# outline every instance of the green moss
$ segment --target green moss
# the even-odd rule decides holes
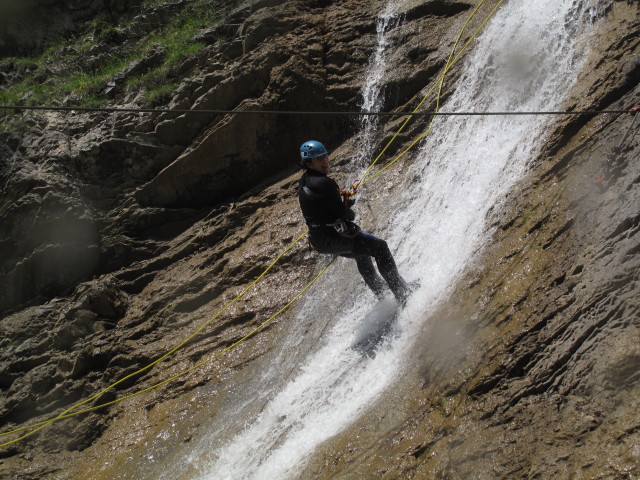
[[[144,92],[143,99],[143,104],[148,107],[153,107],[157,105],[165,103],[172,95],[178,85],[174,83],[170,84],[165,84]]]
[[[5,71],[15,72],[19,79],[0,91],[0,102],[5,105],[19,104],[34,105],[46,105],[73,95],[74,105],[83,106],[112,103],[101,93],[108,83],[131,62],[142,58],[153,45],[160,44],[168,51],[162,66],[138,77],[128,79],[126,93],[144,92],[145,101],[156,102],[165,97],[177,86],[168,78],[171,70],[205,47],[204,43],[193,42],[193,38],[201,29],[214,24],[220,20],[219,12],[206,0],[192,0],[173,16],[170,21],[135,42],[126,38],[126,32],[132,21],[113,26],[97,19],[89,24],[94,28],[92,33],[53,43],[37,58],[10,58],[2,60],[0,67]],[[92,71],[80,70],[76,67],[94,46],[103,43],[120,46],[126,53],[106,63],[94,67]],[[160,5],[170,3],[165,0],[144,0],[142,8],[152,10]],[[0,113],[0,117],[8,115],[6,111]]]
[[[153,69],[142,75],[132,78],[127,81],[127,88],[132,91],[138,91],[142,93],[141,98],[144,107],[149,107],[163,103],[164,100],[168,100],[179,84],[175,82],[167,82],[167,66],[162,66],[155,69]]]

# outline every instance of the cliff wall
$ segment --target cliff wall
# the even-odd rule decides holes
[[[184,339],[255,280],[278,253],[304,230],[295,198],[297,147],[303,139],[322,138],[334,153],[338,179],[346,179],[353,168],[359,123],[350,117],[88,112],[14,113],[7,117],[0,150],[2,311],[0,424],[5,432],[47,418],[145,366]],[[633,478],[638,476],[638,412],[640,358],[638,328],[639,179],[637,121],[629,114],[554,118],[553,132],[532,168],[488,222],[495,236],[480,265],[471,266],[446,303],[425,317],[424,335],[417,343],[408,375],[355,425],[318,450],[303,471],[302,478],[571,478]],[[220,19],[193,36],[202,47],[162,73],[177,86],[153,105],[178,109],[296,110],[322,111],[358,109],[364,72],[375,47],[377,2],[264,0],[226,5],[216,1]],[[204,435],[210,417],[224,414],[231,388],[248,388],[292,317],[285,314],[250,340],[170,385],[99,410],[60,421],[29,438],[0,450],[0,473],[21,478],[144,478],[154,464],[148,457],[150,450],[177,461],[176,452],[187,452],[194,436]],[[316,255],[299,243],[261,283],[169,358],[102,395],[100,404],[163,380],[234,343],[287,303],[317,271]],[[394,34],[401,46],[391,54],[385,96],[386,109],[411,110],[442,68],[462,23],[477,1],[410,1]],[[601,1],[598,43],[565,108],[578,110],[625,109],[640,105],[637,2]],[[11,60],[2,65],[6,90],[33,73],[52,83],[73,57],[95,66],[124,53],[194,2],[176,2],[145,8],[110,36],[95,33],[91,52],[65,45],[45,67]],[[169,47],[157,42],[95,87],[105,105],[139,107],[144,93],[131,80],[166,64]],[[414,120],[394,145],[390,154],[407,146],[425,125]],[[377,152],[403,119],[381,120]],[[73,107],[84,97],[80,89],[56,101]],[[451,71],[443,99],[455,88],[458,66]]]

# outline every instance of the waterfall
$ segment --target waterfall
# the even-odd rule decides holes
[[[546,117],[439,117],[431,134],[396,168],[402,178],[414,178],[421,181],[407,182],[402,194],[391,199],[375,189],[386,181],[380,176],[367,191],[375,215],[386,219],[387,228],[372,232],[386,239],[394,251],[400,270],[409,280],[418,279],[422,285],[398,318],[399,333],[372,358],[364,357],[350,348],[365,313],[372,308],[374,300],[358,277],[351,260],[340,259],[299,304],[290,337],[304,343],[302,347],[292,339],[282,350],[296,349],[291,376],[265,395],[261,411],[238,411],[246,426],[208,457],[202,453],[217,439],[218,430],[198,448],[190,461],[199,465],[204,479],[279,479],[293,477],[318,445],[346,428],[371,405],[402,371],[411,342],[435,305],[445,297],[460,274],[480,251],[489,234],[484,218],[524,173],[534,157],[545,133]],[[543,0],[528,2],[514,0],[503,5],[483,31],[465,61],[464,70],[451,97],[441,111],[550,110],[559,109],[579,71],[587,41],[578,45],[576,31],[587,27],[592,10],[573,0]],[[256,393],[268,389],[268,381],[285,363],[275,362],[253,386]],[[372,90],[379,89],[379,81],[371,80]],[[384,64],[384,51],[374,54]],[[374,90],[363,97],[376,98]]]
[[[377,19],[377,43],[375,51],[371,58],[366,74],[366,80],[362,92],[362,112],[379,112],[384,104],[384,85],[383,81],[386,71],[386,55],[392,46],[390,42],[388,33],[402,22],[402,16],[395,13],[398,7],[398,0],[392,0],[386,6],[383,12]],[[378,116],[363,116],[361,122],[357,148],[358,156],[356,161],[358,166],[366,165],[374,153],[372,149],[374,144],[373,137],[377,130],[379,122]]]

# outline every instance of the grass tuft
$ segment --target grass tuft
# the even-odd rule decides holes
[[[169,78],[170,72],[178,67],[188,58],[198,53],[206,45],[191,40],[201,29],[214,25],[221,20],[219,13],[207,0],[195,0],[185,3],[164,25],[159,25],[141,36],[127,32],[135,31],[134,19],[115,25],[110,25],[98,20],[90,21],[93,31],[74,38],[53,42],[39,57],[7,58],[0,61],[0,70],[9,76],[9,84],[0,91],[0,102],[4,105],[24,104],[29,105],[50,105],[57,102],[71,103],[75,106],[104,106],[115,101],[104,93],[107,85],[133,61],[141,59],[154,44],[161,44],[166,50],[167,54],[162,65],[142,75],[128,78],[124,90],[119,92],[119,98],[131,94],[145,93],[137,97],[143,99],[145,106],[169,100],[171,92],[176,88],[175,80]],[[154,10],[173,3],[166,0],[143,0],[142,12],[153,15]],[[6,114],[0,111],[0,118]]]

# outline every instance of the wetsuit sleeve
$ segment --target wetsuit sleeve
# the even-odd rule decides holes
[[[349,208],[345,207],[336,182],[332,179],[324,175],[316,174],[312,172],[306,172],[301,178],[298,193],[300,205],[307,224],[329,225],[340,219],[351,221],[355,218],[355,213]]]
[[[339,188],[336,182],[332,178],[325,177],[322,182],[322,193],[326,199],[326,205],[329,210],[331,215],[335,220],[340,219],[351,221],[355,218],[355,213],[349,208],[345,207],[341,196],[339,192]]]

